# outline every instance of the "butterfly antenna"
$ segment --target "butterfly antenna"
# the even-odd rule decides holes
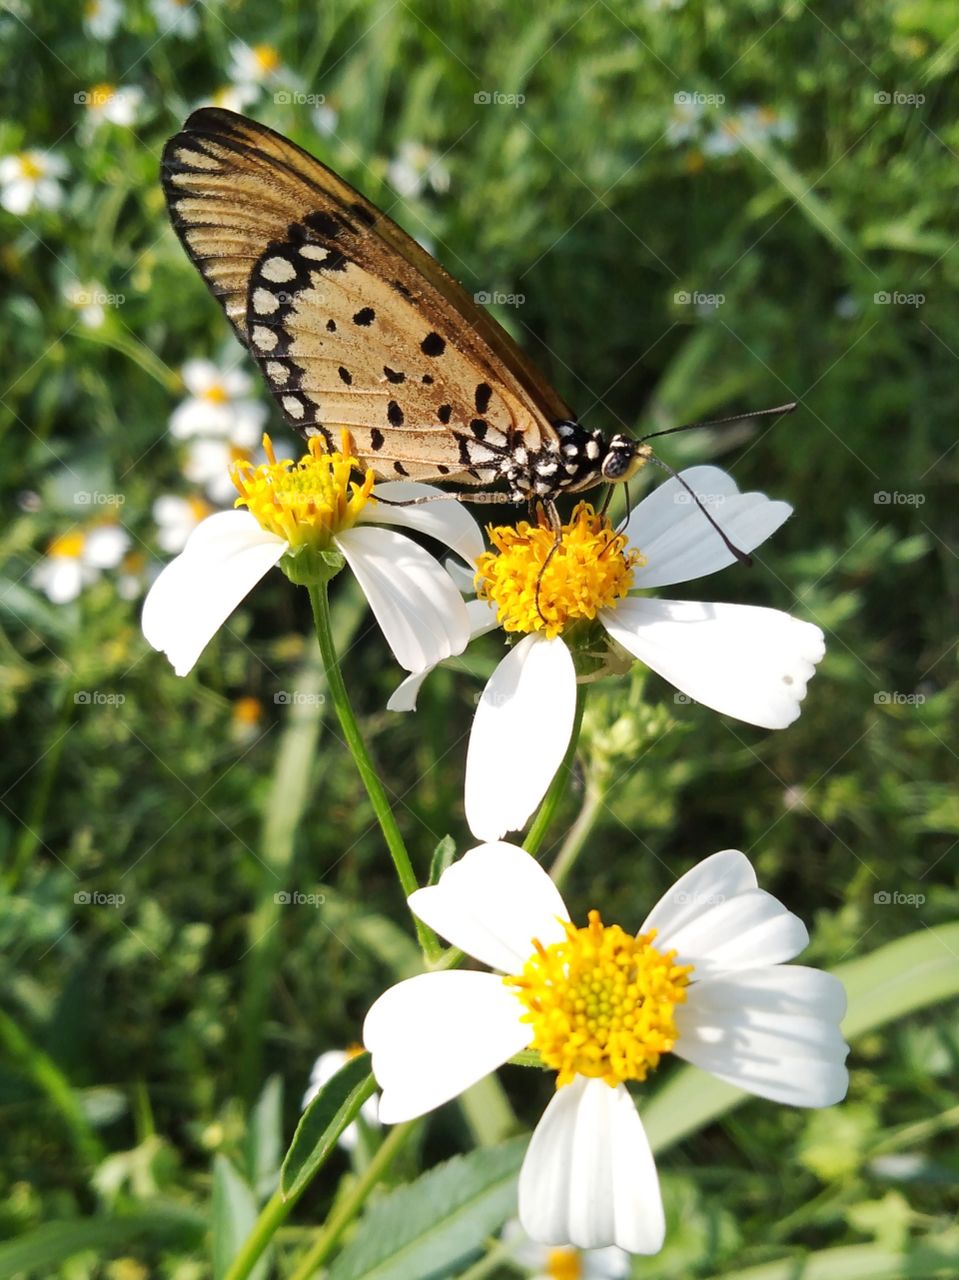
[[[668,464],[654,456],[650,460],[664,470],[685,489],[710,524],[718,534],[729,551],[740,563],[749,566],[753,564],[752,557],[734,544],[703,503],[699,496],[678,472]]]
[[[640,438],[639,443],[664,436],[687,430],[725,425],[754,418],[789,414],[797,408],[797,402],[791,402],[786,404],[766,409],[739,413],[717,419],[700,421],[666,429],[649,434]]]

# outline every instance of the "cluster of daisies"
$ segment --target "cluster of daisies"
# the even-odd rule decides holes
[[[434,969],[395,985],[374,1002],[362,1031],[381,1093],[360,1124],[390,1124],[426,1115],[523,1052],[556,1074],[556,1091],[532,1136],[519,1180],[518,1217],[529,1246],[560,1257],[597,1249],[595,1275],[620,1275],[621,1253],[652,1254],[664,1244],[665,1220],[655,1164],[631,1087],[643,1083],[669,1053],[759,1097],[802,1107],[827,1107],[845,1097],[844,990],[832,975],[791,962],[809,942],[804,924],[759,884],[749,858],[734,849],[711,854],[680,878],[642,919],[606,923],[597,908],[575,919],[540,863],[508,838],[525,827],[561,767],[574,731],[578,686],[638,659],[695,701],[754,725],[781,730],[794,721],[824,646],[820,629],[783,612],[755,606],[662,598],[657,591],[716,573],[734,558],[689,496],[692,489],[738,547],[751,552],[783,525],[791,508],[760,493],[740,493],[730,476],[715,467],[693,467],[652,491],[619,530],[584,502],[573,513],[556,548],[552,530],[529,521],[489,529],[489,545],[465,507],[420,483],[375,481],[360,465],[345,432],[339,450],[327,453],[316,439],[301,458],[281,457],[264,437],[265,461],[239,460],[231,466],[237,506],[204,519],[150,589],[143,612],[144,635],[184,676],[238,604],[274,566],[298,584],[319,587],[343,567],[355,573],[396,661],[409,673],[390,700],[394,710],[413,710],[419,685],[437,664],[462,653],[477,635],[498,631],[507,649],[478,702],[467,753],[464,811],[477,845],[407,902],[416,918],[486,969]],[[427,553],[408,533],[425,535],[453,552],[447,565]],[[331,1061],[321,1058],[311,1087],[318,1088]],[[537,751],[518,753],[534,725]]]

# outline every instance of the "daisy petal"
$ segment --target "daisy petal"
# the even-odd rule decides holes
[[[220,512],[201,522],[189,537],[182,553],[161,572],[146,596],[142,614],[142,630],[151,646],[167,655],[177,675],[184,676],[191,670],[208,642],[255,585],[286,553],[289,544],[261,527],[247,511]]]
[[[419,690],[424,680],[438,664],[433,663],[422,671],[411,674],[395,689],[387,704],[387,709],[398,712],[415,711]],[[467,600],[465,604],[470,623],[470,640],[496,629],[498,625],[495,615],[495,606],[492,611],[487,601]],[[450,561],[446,571],[450,572],[449,566],[456,562]],[[450,573],[451,578],[455,579],[455,574]]]
[[[798,718],[807,683],[825,652],[821,629],[777,610],[753,606],[629,598],[600,614],[608,633],[622,646],[689,697],[717,711],[764,728],[782,729]]]
[[[497,840],[508,831],[521,829],[545,794],[568,748],[575,715],[576,684],[573,660],[562,638],[547,639],[529,634],[504,657],[488,681],[476,711],[467,754],[465,790],[465,816],[474,835],[483,840]]]
[[[638,932],[645,933],[654,928],[664,937],[670,936],[700,913],[702,909],[759,886],[753,867],[746,856],[738,850],[724,850],[710,856],[698,863],[673,884],[649,913]]]
[[[469,639],[469,618],[462,598],[449,577],[435,559],[405,536],[379,527],[357,526],[336,536],[335,543],[346,559],[367,597],[373,612],[398,662],[409,671],[420,671],[464,649]]]
[[[528,1235],[541,1243],[591,1249],[615,1245],[632,1253],[655,1254],[663,1246],[665,1221],[655,1165],[640,1118],[624,1085],[612,1088],[600,1080],[580,1077],[557,1091],[532,1136],[519,1178],[519,1218]]]
[[[423,974],[397,984],[380,996],[368,1013],[363,1030],[364,1045],[372,1052],[374,1075],[383,1092],[378,1113],[383,1123],[393,1124],[422,1115],[448,1101],[507,1061],[530,1044],[531,1029],[519,1020],[523,1010],[516,997],[496,975],[467,971],[448,971]]]
[[[473,565],[485,549],[482,532],[476,520],[453,495],[426,484],[408,481],[377,483],[373,494],[374,498],[388,499],[391,504],[425,498],[430,500],[409,506],[393,506],[386,503],[370,503],[363,511],[360,522],[400,525],[425,534],[444,543],[467,563]]]
[[[673,927],[661,928],[656,940],[657,948],[676,951],[679,963],[694,965],[692,983],[734,971],[781,963],[792,958],[808,945],[808,934],[803,923],[772,895],[758,888],[745,890],[725,899],[719,894],[698,901],[694,912]]]
[[[505,973],[518,974],[533,952],[534,937],[545,947],[566,937],[561,922],[570,916],[554,883],[535,859],[518,847],[505,843],[490,843],[471,850],[444,872],[436,885],[415,891],[408,900],[411,910],[450,943],[490,967]]]
[[[671,478],[646,497],[634,511],[625,529],[630,545],[640,549],[648,563],[634,571],[634,587],[643,589],[666,586],[699,578],[733,564],[736,560],[678,479]],[[771,500],[759,492],[740,494],[732,477],[715,466],[699,466],[686,469],[680,474],[733,543],[743,551],[751,552],[784,523],[793,510],[787,503]]]
[[[767,1099],[796,1106],[815,1107],[834,1105],[846,1095],[849,1075],[844,1064],[848,1050],[838,1025],[845,1009],[845,993],[840,982],[828,973],[801,966],[778,966],[742,972],[691,986],[687,1003],[676,1008],[676,1024],[679,1034],[674,1050],[678,1056],[737,1087]]]

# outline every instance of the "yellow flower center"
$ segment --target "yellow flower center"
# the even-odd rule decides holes
[[[523,1017],[534,1029],[532,1044],[546,1065],[558,1071],[557,1088],[569,1083],[578,1075],[602,1079],[611,1086],[629,1080],[642,1081],[676,1043],[675,1006],[686,1000],[686,989],[693,966],[675,964],[676,951],[662,952],[653,945],[656,931],[634,937],[617,926],[604,926],[598,911],[590,911],[586,928],[579,929],[565,921],[566,940],[544,947],[534,939],[535,950],[519,976],[504,977],[504,983],[513,989],[528,1011]]]
[[[86,538],[84,533],[79,531],[73,531],[57,537],[49,544],[47,554],[51,557],[69,559],[78,559],[82,554],[85,546]]]
[[[297,462],[287,459],[277,460],[269,436],[264,434],[262,443],[269,462],[255,466],[248,460],[235,461],[231,467],[231,475],[240,495],[235,506],[246,506],[263,528],[286,540],[292,550],[305,549],[320,551],[329,548],[333,535],[353,526],[371,496],[374,480],[373,472],[367,470],[361,483],[352,478],[360,466],[352,451],[352,441],[348,432],[343,432],[341,452],[326,452],[323,440],[315,435],[308,440],[309,452]]]
[[[201,393],[201,398],[216,405],[228,403],[230,396],[221,382],[214,382]]]
[[[579,1250],[572,1248],[557,1248],[549,1251],[546,1261],[545,1273],[549,1280],[582,1280],[583,1274],[582,1258]]]
[[[22,153],[18,156],[21,178],[29,180],[37,180],[43,176],[44,170],[42,166],[28,153]]]
[[[646,559],[637,550],[626,551],[627,536],[616,533],[607,517],[596,513],[589,503],[578,504],[569,523],[561,527],[560,542],[542,514],[538,526],[522,520],[517,526],[490,526],[487,531],[495,549],[480,556],[475,579],[478,597],[496,603],[498,622],[509,632],[543,631],[551,638],[579,619],[594,619],[599,610],[624,597],[632,584],[634,566],[644,564]]]
[[[187,498],[187,505],[194,521],[198,524],[209,515],[213,513],[213,508],[207,501],[198,495],[192,495]]]
[[[265,74],[275,71],[280,66],[280,58],[276,49],[272,46],[265,44],[261,44],[254,47],[252,51],[256,62],[260,70]]]
[[[86,96],[86,105],[90,108],[95,109],[105,107],[115,95],[116,89],[112,83],[103,82],[91,87]]]
[[[251,696],[242,696],[233,702],[232,717],[235,724],[242,727],[256,726],[262,717],[262,704],[258,698]]]

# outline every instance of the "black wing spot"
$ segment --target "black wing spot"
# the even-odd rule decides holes
[[[335,332],[337,327],[334,319],[330,318],[327,322],[326,327],[329,332]]]
[[[346,367],[340,366],[338,372],[339,372],[339,376],[343,383],[348,386],[352,385],[352,376]]]
[[[482,419],[473,419],[470,423],[470,430],[476,440],[484,440],[488,431],[488,423]]]
[[[393,280],[391,283],[392,288],[404,297],[411,298],[412,294],[406,285],[400,280]]]
[[[475,390],[475,401],[476,409],[479,414],[485,414],[489,406],[492,394],[492,387],[486,382],[478,384]]]
[[[348,264],[348,260],[345,255],[338,250],[334,249],[328,249],[326,258],[322,262],[317,261],[316,265],[319,270],[324,271],[345,271]]]
[[[373,308],[369,307],[364,307],[352,316],[353,323],[362,327],[367,327],[371,325],[375,318],[375,312]]]
[[[375,215],[362,204],[358,202],[352,202],[350,207],[358,219],[368,227],[373,227],[377,220]]]
[[[373,451],[377,451],[382,448],[384,441],[384,435],[378,428],[372,428],[370,434],[370,445]]]
[[[446,346],[445,340],[433,330],[425,337],[420,345],[423,353],[430,357],[439,357],[444,353]]]
[[[408,471],[401,462],[397,461],[394,464],[394,469],[396,473],[402,476],[408,476]]]
[[[433,376],[429,374],[424,374],[421,379],[421,382],[425,385],[432,385],[434,381]]]
[[[324,210],[317,210],[307,215],[304,220],[307,225],[319,234],[328,238],[335,238],[341,230],[341,224],[335,216]]]
[[[390,383],[397,384],[403,383],[406,377],[405,373],[401,371],[395,371],[388,366],[384,366],[383,371],[385,376]]]
[[[450,421],[452,413],[452,407],[448,404],[439,405],[437,412],[437,416],[439,420],[443,425],[447,425]]]
[[[402,426],[405,420],[404,414],[400,406],[395,400],[391,400],[388,405],[387,414],[388,419],[392,426],[397,427]]]
[[[446,476],[450,474],[451,468],[447,466],[441,464],[437,464],[437,470],[438,474]]]

